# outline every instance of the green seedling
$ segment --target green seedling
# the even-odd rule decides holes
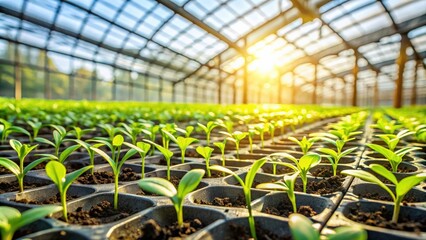
[[[143,142],[138,142],[137,141],[136,146],[132,144],[124,142],[123,144],[124,144],[134,149],[140,154],[141,160],[141,177],[143,180],[145,173],[145,162],[146,156],[151,148],[151,144]]]
[[[119,128],[117,128],[113,126],[110,124],[100,123],[102,124],[98,124],[98,128],[99,127],[104,130],[104,131],[108,136],[109,141],[112,142],[114,138],[119,131]]]
[[[214,145],[220,149],[221,153],[222,166],[224,166],[224,168],[226,164],[225,163],[226,159],[225,158],[225,153],[226,143],[226,139],[222,142],[217,142],[213,143]]]
[[[406,154],[412,151],[418,150],[422,149],[418,147],[406,147],[398,150],[394,152],[379,145],[375,144],[365,144],[369,147],[375,151],[383,155],[389,162],[392,168],[392,172],[397,172],[399,164],[401,163],[404,156]]]
[[[140,134],[142,133],[142,128],[140,127],[135,123],[131,124],[131,126],[125,123],[120,123],[119,126],[123,128],[119,128],[119,131],[127,136],[131,139],[131,143],[134,145],[136,145],[136,143]]]
[[[194,130],[194,127],[190,125],[188,126],[187,126],[185,130],[186,130],[185,135],[186,139],[187,137],[188,139]]]
[[[143,190],[170,198],[173,204],[176,211],[177,217],[178,225],[182,227],[183,225],[183,205],[186,195],[195,190],[205,173],[205,171],[201,169],[193,169],[184,175],[180,182],[177,191],[173,184],[166,180],[161,178],[155,178],[157,177],[143,179],[138,182],[139,187]]]
[[[327,154],[326,156],[329,161],[330,161],[332,168],[333,172],[333,176],[336,176],[337,172],[337,168],[340,160],[342,157],[346,156],[351,153],[357,149],[357,147],[353,147],[342,152],[339,152],[342,150],[339,147],[337,152],[329,148],[319,148],[318,151],[320,151],[322,153]],[[335,144],[340,145],[343,141],[341,140],[337,140]]]
[[[66,167],[62,163],[55,161],[50,161],[46,166],[45,170],[47,175],[54,183],[57,187],[60,195],[63,214],[64,220],[68,223],[68,217],[66,201],[66,195],[69,188],[74,181],[85,172],[94,166],[87,166],[73,172],[66,174]]]
[[[384,118],[380,118],[377,122],[376,124],[372,124],[371,127],[373,128],[380,129],[383,133],[388,134],[394,134],[395,131],[403,127],[399,124],[396,124],[396,121],[394,120],[389,121]]]
[[[288,175],[284,176],[284,182],[266,183],[262,183],[256,186],[256,188],[272,190],[275,190],[286,191],[288,197],[292,205],[293,211],[295,213],[297,213],[296,198],[294,190],[295,184],[295,182],[300,172],[296,172],[291,175]]]
[[[285,131],[285,122],[283,120],[279,120],[276,122],[276,126],[280,128],[280,134],[281,136],[284,135]]]
[[[176,138],[171,134],[169,132],[165,132],[165,134],[167,134],[170,139],[171,140],[177,144],[181,151],[181,162],[184,163],[186,150],[191,144],[199,140],[189,137],[182,137],[180,136]]]
[[[101,156],[108,162],[111,167],[113,171],[114,179],[114,209],[118,209],[118,188],[119,176],[122,167],[125,162],[126,161],[135,154],[138,152],[134,149],[129,149],[124,156],[123,156],[120,161],[120,151],[122,146],[124,142],[124,139],[122,135],[116,135],[113,139],[112,144],[109,143],[105,141],[104,144],[110,147],[110,149],[115,149],[114,153],[111,158],[107,153],[106,153],[100,149],[99,149],[95,147],[91,147],[91,149]]]
[[[31,127],[32,131],[33,134],[30,137],[31,144],[33,142],[36,137],[37,137],[40,130],[43,126],[42,122],[40,122],[37,120],[31,121],[33,120],[27,120],[26,123]]]
[[[67,134],[66,130],[64,127],[57,125],[50,125],[55,129],[53,132],[53,142],[47,139],[39,137],[36,137],[34,140],[38,142],[52,146],[55,149],[54,156],[59,157],[59,150],[61,145],[65,140],[66,142],[65,138]]]
[[[206,146],[207,147],[199,146],[196,149],[196,150],[200,155],[204,157],[206,164],[207,177],[211,177],[210,165],[210,161],[211,155],[214,149],[210,147]]]
[[[168,149],[160,145],[148,140],[143,140],[146,142],[150,143],[150,144],[155,146],[163,155],[166,161],[167,165],[167,180],[170,181],[170,175],[171,157],[172,157],[174,153]]]
[[[413,134],[415,133],[410,131],[406,129],[401,131],[397,134],[383,134],[375,135],[380,138],[388,145],[388,149],[392,151],[394,151],[400,140],[405,137]]]
[[[37,156],[41,156],[44,158],[51,160],[60,161],[58,162],[64,163],[67,158],[75,151],[79,148],[80,148],[81,145],[73,145],[69,147],[68,147],[62,151],[59,155],[60,156],[56,156],[52,154],[37,154]]]
[[[9,135],[13,133],[21,133],[26,135],[30,138],[31,138],[31,134],[26,130],[23,128],[17,126],[13,126],[12,123],[11,123],[4,119],[0,118],[0,123],[3,125],[0,125],[0,137],[1,143],[4,144]]]
[[[175,125],[173,124],[167,124],[161,128],[160,133],[162,137],[163,148],[164,146],[167,150],[169,148],[169,144],[171,140],[172,140],[170,136],[175,136],[172,134],[176,133]]]
[[[219,124],[215,122],[211,121],[210,121],[206,124],[208,125],[204,125],[200,123],[197,123],[199,127],[203,129],[206,134],[207,147],[208,146],[210,146],[210,136],[212,131],[215,127],[219,126]]]
[[[142,132],[148,136],[148,138],[151,142],[155,142],[156,135],[159,130],[160,130],[160,126],[158,125],[145,124],[146,129],[142,129]],[[154,152],[155,148],[151,148],[150,153],[150,155],[154,155]]]
[[[253,153],[253,140],[254,136],[259,134],[260,133],[256,130],[249,127],[248,133],[249,141],[249,149],[250,153]]]
[[[87,134],[96,130],[94,128],[84,129],[79,128],[81,127],[73,126],[73,131],[72,129],[69,133],[74,136],[75,136],[77,140],[81,140],[82,137]]]
[[[288,137],[288,139],[298,144],[302,151],[302,152],[304,155],[308,153],[309,150],[315,142],[319,140],[319,139],[315,137],[314,138],[310,138],[308,139],[305,135],[300,141],[297,139],[293,137]]]
[[[426,143],[426,124],[422,124],[420,125],[419,125],[414,129],[415,133],[415,137],[417,141],[421,142]]]
[[[226,132],[221,131],[220,133],[224,134],[228,137],[226,139],[235,143],[236,149],[236,156],[238,160],[239,158],[239,149],[240,141],[245,138],[248,134],[247,132],[236,131],[231,134]]]
[[[286,158],[292,161],[296,166],[292,164],[284,162],[277,162],[277,164],[281,165],[286,166],[296,171],[298,171],[302,181],[303,185],[303,192],[307,193],[306,192],[307,182],[308,178],[307,175],[310,169],[315,166],[319,164],[321,161],[321,156],[315,153],[309,153],[303,156],[298,160],[294,157],[289,154],[285,153],[275,153],[275,156],[279,156],[283,158]]]
[[[391,182],[395,185],[395,193],[384,183],[374,175],[366,171],[362,170],[343,170],[341,173],[345,175],[353,176],[359,178],[364,181],[370,182],[376,184],[382,188],[389,193],[392,198],[394,202],[394,209],[392,218],[392,222],[397,223],[399,215],[401,203],[407,193],[414,187],[420,183],[426,180],[426,172],[424,172],[411,176],[406,177],[399,181],[399,183],[397,179],[394,174],[381,165],[377,164],[372,164],[368,167],[373,171]]]
[[[1,239],[6,240],[12,240],[15,232],[21,228],[38,220],[46,216],[59,211],[62,209],[60,206],[43,206],[27,210],[21,214],[21,212],[16,209],[12,207],[4,206],[0,206],[0,229]]]
[[[312,221],[306,217],[298,213],[294,213],[289,216],[289,225],[293,240],[355,240],[367,240],[367,231],[356,225],[338,227],[330,234],[326,236],[320,236],[319,232],[313,225]]]
[[[28,154],[37,147],[37,145],[33,146],[21,143],[17,140],[11,139],[9,142],[11,146],[16,152],[18,156],[19,161],[19,165],[13,161],[7,158],[0,157],[0,165],[4,167],[10,171],[16,176],[18,183],[20,191],[21,193],[24,189],[23,184],[25,175],[32,169],[47,159],[43,158],[34,161],[25,167],[24,166],[25,159]]]
[[[233,175],[235,178],[243,188],[243,191],[249,215],[248,219],[250,228],[251,236],[255,239],[257,239],[256,232],[254,217],[253,218],[251,203],[251,188],[254,181],[255,176],[258,171],[268,159],[264,158],[256,161],[252,166],[247,173],[244,182],[237,174],[230,170],[224,167],[216,165],[211,166],[210,169],[213,170],[223,172],[227,174]]]
[[[264,134],[268,129],[266,125],[262,123],[258,124],[255,125],[255,130],[259,133],[261,140],[261,147],[263,150],[264,146]]]
[[[76,140],[72,140],[75,142],[85,149],[87,152],[89,156],[89,159],[90,165],[94,166],[94,162],[95,152],[91,149],[91,145],[90,144],[78,139],[74,139]],[[94,170],[92,167],[91,172],[92,176],[94,174]],[[95,145],[94,145],[95,147],[97,146]]]
[[[269,129],[267,130],[269,130],[272,143],[274,143],[275,130],[276,128],[275,123],[276,125],[275,121],[272,121],[267,124]]]

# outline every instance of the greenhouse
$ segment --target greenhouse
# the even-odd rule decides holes
[[[426,0],[0,0],[0,239],[66,240],[135,239],[292,239],[297,240],[350,239],[426,239]]]

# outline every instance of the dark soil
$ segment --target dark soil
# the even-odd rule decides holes
[[[387,210],[383,205],[382,208],[374,212],[363,212],[359,210],[359,207],[353,208],[350,211],[348,218],[356,222],[357,222],[373,226],[410,232],[417,232],[417,233],[426,231],[426,217],[420,220],[413,220],[405,218],[399,217],[398,223],[391,222],[392,216],[392,210]]]
[[[357,195],[361,198],[364,198],[376,200],[386,201],[393,202],[393,200],[391,196],[387,195],[383,195],[376,193],[367,193],[359,195]],[[405,196],[402,202],[403,205],[407,205],[407,203],[409,203],[418,202],[418,201],[415,197]]]
[[[242,226],[236,225],[237,224],[232,224],[228,227],[230,228],[229,234],[231,234],[226,238],[224,239],[231,240],[246,240],[253,239],[248,231]],[[277,239],[284,240],[292,240],[291,236],[280,237],[275,234],[270,232],[270,231],[263,229],[259,227],[256,227],[256,235],[258,240],[279,240]]]
[[[151,219],[142,224],[141,228],[133,229],[129,229],[126,231],[121,231],[117,239],[127,240],[134,239],[143,240],[141,239],[152,240],[159,240],[174,239],[172,240],[184,239],[190,235],[203,228],[204,224],[198,219],[190,220],[186,220],[183,227],[178,226],[177,222],[169,226],[161,227],[155,220]]]
[[[48,204],[55,204],[61,202],[61,199],[59,193],[56,194],[56,195],[42,201],[32,200],[24,199],[14,200],[15,202],[27,204],[43,205]],[[78,196],[73,196],[67,195],[67,201],[69,201],[78,198]]]
[[[343,191],[344,189],[342,185],[343,180],[344,181],[341,177],[337,176],[333,176],[326,179],[321,180],[317,181],[309,181],[308,179],[307,187],[307,191],[305,192],[312,194],[317,194],[321,195],[333,193],[339,191]],[[303,192],[303,187],[302,183],[296,183],[295,186],[295,190],[299,192]]]
[[[19,191],[19,186],[17,180],[10,182],[0,182],[0,194],[2,194],[8,192],[12,192]],[[24,190],[32,189],[35,188],[43,186],[45,186],[48,184],[40,183],[36,183],[31,181],[31,182],[24,180]]]
[[[294,212],[290,202],[282,202],[276,207],[270,207],[266,208],[263,212],[274,215],[283,217],[287,217]],[[297,212],[307,217],[311,217],[317,215],[317,212],[313,210],[310,206],[298,206]]]
[[[227,174],[224,175],[222,172],[211,172],[211,176],[209,177],[207,176],[207,172],[203,177],[203,178],[220,178],[226,176]]]
[[[13,174],[10,171],[2,166],[0,166],[0,175],[11,174]],[[45,169],[46,164],[47,163],[43,162],[41,163],[32,169],[32,170],[36,170]],[[24,162],[24,167],[28,165],[29,164],[31,163],[29,162]]]
[[[103,184],[114,183],[114,177],[113,172],[107,171],[100,171],[98,172],[94,172],[94,174],[93,175],[88,172],[78,178],[76,181],[81,184]],[[119,177],[119,181],[125,181],[123,182],[131,181],[135,181],[140,179],[140,176],[130,168],[123,168]]]
[[[245,208],[246,206],[245,197],[241,195],[238,196],[234,198],[224,197],[225,198],[215,197],[214,200],[211,202],[203,200],[196,199],[193,201],[197,204],[210,205],[224,207],[230,207]]]
[[[121,208],[114,211],[113,204],[107,201],[103,201],[92,207],[90,210],[83,210],[82,207],[77,208],[75,212],[68,213],[68,223],[72,224],[85,225],[95,225],[104,224],[112,222],[128,217],[132,213],[125,210]]]
[[[333,171],[331,165],[328,167],[320,167],[311,172],[312,175],[316,177],[332,177],[333,175]],[[341,175],[340,174],[341,170],[337,169],[336,171],[336,175],[341,177],[345,177],[347,176]]]
[[[277,166],[276,169],[276,174],[280,175],[282,174],[291,173],[289,172],[293,172],[295,171],[289,168]],[[264,172],[264,173],[273,174],[273,167],[271,166],[263,166],[262,168]]]

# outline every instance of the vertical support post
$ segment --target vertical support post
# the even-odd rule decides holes
[[[295,76],[293,72],[291,74],[292,79],[291,96],[291,104],[296,104],[296,85]]]
[[[222,85],[223,83],[222,74],[221,63],[222,65],[221,59],[221,55],[218,55],[218,69],[219,73],[218,84],[218,104],[221,104],[222,102]]]
[[[97,96],[96,95],[96,87],[97,83],[96,85],[97,79],[95,78],[97,78],[96,74],[96,70],[92,72],[91,80],[92,82],[91,94],[91,98],[92,100],[96,100]]]
[[[145,73],[144,84],[144,101],[147,102],[149,98],[149,92],[148,81],[149,81],[147,73]]]
[[[116,91],[117,79],[115,75],[113,77],[112,85],[113,83],[111,90],[112,88],[112,99],[113,101],[117,100],[116,92],[118,91]]]
[[[314,73],[313,86],[314,90],[313,88],[312,99],[312,104],[317,104],[317,89],[318,85],[317,72],[317,65],[318,64],[314,63]]]
[[[418,66],[421,64],[419,60],[417,59],[416,58],[416,63],[414,67],[414,73],[413,84],[411,94],[410,104],[413,106],[415,106],[417,101],[417,87],[418,75],[417,70],[418,72]]]
[[[22,74],[19,64],[19,55],[18,46],[15,46],[15,53],[14,51],[15,57],[14,73],[15,81],[15,85],[14,83],[15,91],[15,98],[16,100],[20,100],[22,97],[22,85],[21,72]]]
[[[281,79],[282,75],[279,74],[279,71],[277,71],[277,77],[278,91],[277,102],[278,104],[282,104],[283,103],[282,94],[282,84]]]
[[[163,80],[160,76],[159,80],[160,86],[158,90],[158,96],[159,102],[162,102],[163,88]]]
[[[187,95],[188,90],[187,87],[187,83],[186,85],[185,81],[181,82],[184,84],[183,89],[183,102],[188,102]]]
[[[376,72],[375,76],[374,91],[373,102],[373,106],[376,107],[379,105],[379,90],[378,77],[378,73]]]
[[[75,74],[74,73],[71,73],[70,77],[69,75],[69,99],[75,99],[75,76],[74,78]]]
[[[248,64],[247,45],[247,40],[248,39],[244,38],[244,51],[245,51],[243,56],[244,58],[243,77],[243,104],[247,104],[248,102]],[[235,89],[235,85],[234,83],[234,87]]]
[[[394,95],[394,99],[393,106],[396,108],[400,108],[402,107],[402,103],[403,83],[403,76],[405,65],[407,58],[406,50],[409,45],[409,40],[406,34],[402,34],[401,37],[401,43],[399,56],[396,62],[398,66],[398,71]]]
[[[359,58],[357,49],[354,49],[354,56],[355,58],[353,72],[353,76],[354,78],[352,88],[352,106],[357,106],[357,97],[358,91],[357,93],[358,76],[359,68],[358,64],[358,60]]]
[[[172,86],[172,102],[175,103],[176,101],[176,83],[173,83]]]
[[[199,85],[196,84],[192,85],[193,89],[193,100],[194,102],[198,102],[198,86]]]
[[[48,60],[49,60],[47,56],[46,52],[44,52],[40,54],[43,54],[44,60],[45,83],[44,93],[45,97],[45,99],[51,99],[51,81],[49,72],[48,67]]]

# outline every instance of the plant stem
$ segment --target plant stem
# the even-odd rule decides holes
[[[261,149],[265,148],[264,147],[264,133],[262,132],[260,136],[261,138]]]
[[[252,237],[256,240],[257,238],[256,233],[255,222],[254,218],[252,214],[251,199],[251,193],[250,189],[246,189],[245,192],[246,203],[249,215],[248,219],[249,223],[250,230]]]
[[[181,153],[181,163],[183,164],[184,163],[185,155],[185,150],[182,150]]]
[[[142,166],[141,173],[141,179],[145,178],[144,177],[145,169],[145,157],[147,156],[142,155],[141,158],[141,168]]]
[[[13,233],[9,233],[5,231],[3,232],[2,230],[1,235],[1,239],[6,240],[12,240],[13,238]]]
[[[394,209],[392,218],[392,222],[397,223],[398,221],[398,220],[400,209],[401,202],[404,196],[399,196],[398,198],[397,196],[394,204]]]
[[[170,158],[166,158],[167,164],[167,180],[170,181]]]
[[[24,189],[23,183],[24,177],[22,174],[19,178],[18,176],[18,182],[20,190],[21,193],[22,191],[23,193]]]
[[[333,176],[336,176],[337,172],[337,162],[336,164],[332,164],[333,174]]]
[[[277,165],[273,163],[273,175],[276,175],[276,169]]]
[[[114,177],[114,209],[117,210],[118,208],[118,186],[119,174],[121,173],[117,172]]]
[[[237,159],[239,160],[239,142],[237,141],[235,142],[236,148]]]
[[[63,210],[62,208],[63,212],[63,216],[66,222],[68,222],[67,208],[66,201],[66,193],[62,191],[60,193],[61,203]]]
[[[183,225],[183,202],[182,202],[180,203],[179,203],[176,209],[177,217],[177,219],[179,227],[182,227]]]
[[[249,148],[251,155],[253,152],[253,141],[251,136],[249,134]]]
[[[307,178],[305,174],[305,176],[301,175],[301,177],[303,185],[303,192],[306,193],[307,183]]]
[[[207,132],[206,135],[207,146],[210,146],[210,132]]]

